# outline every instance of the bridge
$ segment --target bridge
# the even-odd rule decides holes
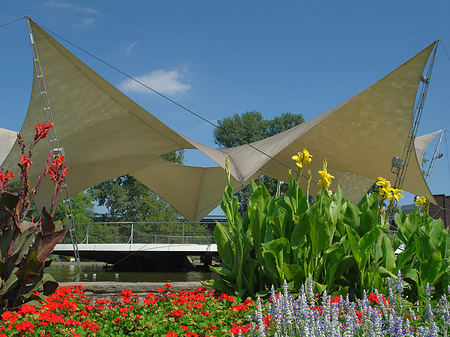
[[[101,223],[87,223],[75,225],[77,235],[79,256],[83,259],[105,262],[108,267],[114,270],[127,271],[186,271],[199,269],[206,269],[220,260],[213,234],[215,223],[161,222],[103,222]],[[74,256],[74,247],[68,235],[63,241],[55,247],[53,254],[69,256]]]

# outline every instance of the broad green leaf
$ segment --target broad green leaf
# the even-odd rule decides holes
[[[15,274],[18,269],[19,268],[15,267],[12,272],[9,276],[8,279],[6,279],[3,285],[0,289],[0,296],[2,296],[8,292],[11,288],[14,283],[18,281],[18,278],[16,274]]]
[[[360,218],[361,212],[358,207],[351,202],[349,202],[348,201],[346,210],[344,214],[344,223],[351,226],[354,230],[355,229],[359,228],[360,224]]]
[[[414,237],[416,249],[416,253],[420,260],[423,261],[428,260],[431,256],[436,250],[436,248],[433,243],[429,235],[425,232],[424,228],[421,227],[415,232],[413,237]]]
[[[412,236],[416,231],[422,224],[422,219],[416,207],[406,218],[401,215],[397,217],[396,221],[398,228],[397,234],[401,241],[405,244],[409,241]],[[401,223],[400,220],[404,220]]]
[[[223,224],[217,222],[214,231],[215,243],[216,241],[218,251],[221,257],[224,262],[231,266],[233,262],[233,256],[234,254],[232,250],[231,243],[231,239],[230,235],[228,231]]]
[[[441,255],[439,251],[435,252],[437,253],[432,254],[432,256],[427,260],[420,263],[420,267],[419,268],[420,272],[420,276],[422,280],[422,286],[424,286],[427,282],[431,285],[435,283],[434,282],[441,268],[442,264],[442,259]]]
[[[408,246],[405,247],[405,250],[398,255],[396,260],[397,266],[399,269],[403,269],[403,267],[407,264],[408,264],[412,263],[412,259],[416,257],[416,247],[412,241],[412,244]]]
[[[445,229],[443,233],[443,239],[441,244],[439,248],[441,252],[443,258],[450,258],[450,232],[447,230],[449,229]]]
[[[439,219],[431,221],[430,226],[431,228],[430,237],[435,247],[439,247],[440,246],[443,239],[444,231],[444,227],[443,223],[441,219]]]
[[[389,238],[384,232],[381,236],[381,249],[383,253],[384,266],[387,270],[392,271],[394,271],[396,265],[395,261],[396,259],[393,248],[391,242]]]
[[[210,270],[220,275],[225,279],[230,282],[234,282],[234,276],[231,270],[222,266],[223,267],[217,267],[209,266]]]

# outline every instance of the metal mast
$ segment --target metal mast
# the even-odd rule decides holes
[[[64,149],[59,144],[55,125],[52,112],[49,98],[41,65],[30,22],[30,18],[26,16],[32,49],[37,82],[39,89],[45,121],[53,123],[53,128],[50,129],[48,134],[53,157],[54,159],[58,156],[64,156]],[[80,259],[74,223],[71,203],[69,197],[69,193],[66,180],[64,186],[64,188],[61,193],[63,204],[73,248],[76,261],[79,269],[80,267]]]
[[[412,124],[408,135],[406,141],[402,156],[401,158],[395,156],[392,160],[391,172],[396,174],[396,179],[393,187],[401,189],[403,184],[412,151],[414,150],[414,141],[416,136],[424,105],[429,85],[437,49],[438,43],[440,41],[437,41],[427,70],[426,75],[422,75],[421,80],[422,86],[421,84],[420,94],[414,111]]]

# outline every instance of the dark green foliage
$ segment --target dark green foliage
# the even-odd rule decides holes
[[[234,147],[257,141],[274,135],[289,129],[304,122],[303,114],[284,113],[270,120],[264,119],[261,113],[256,111],[250,111],[242,114],[235,114],[231,117],[227,117],[218,121],[219,127],[214,130],[214,140],[217,145],[223,148]],[[236,196],[239,202],[239,211],[242,215],[247,209],[251,193],[251,189],[247,186],[237,193]],[[263,183],[266,187],[270,194],[275,195],[277,190],[277,180],[266,176],[262,176],[256,181],[258,184]],[[281,185],[281,193],[287,192],[287,184]]]
[[[143,184],[128,174],[99,184],[90,188],[89,193],[98,204],[107,208],[109,221],[134,221],[138,222],[151,221],[177,221],[179,216],[178,212]]]
[[[308,204],[307,197],[294,178],[290,177],[289,190],[278,198],[270,195],[264,185],[251,184],[252,194],[247,212],[241,216],[238,211],[238,202],[230,185],[226,188],[222,204],[222,208],[228,219],[228,228],[220,223],[216,225],[215,238],[223,263],[221,268],[211,268],[221,276],[221,280],[212,280],[205,283],[227,293],[253,297],[256,293],[265,294],[271,286],[280,287],[285,279],[293,289],[299,289],[310,274],[315,282],[315,290],[320,292],[326,289],[328,294],[348,294],[354,298],[362,298],[363,291],[370,292],[376,289],[383,292],[388,289],[383,280],[387,277],[395,278],[400,269],[404,277],[405,293],[411,301],[416,301],[422,294],[427,282],[435,288],[438,296],[444,295],[450,280],[450,232],[444,228],[441,220],[433,220],[425,213],[422,218],[417,210],[407,216],[400,210],[394,218],[398,228],[398,236],[390,236],[387,214],[381,212],[377,194],[366,195],[358,205],[344,199],[339,188],[331,198],[326,190],[320,191],[312,204]],[[405,245],[405,250],[398,255],[394,254],[401,244]]]

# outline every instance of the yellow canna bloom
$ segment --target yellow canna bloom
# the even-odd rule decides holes
[[[390,189],[391,187],[391,183],[389,181],[382,177],[378,177],[378,182],[377,180],[376,185],[382,187],[382,188],[386,188]]]
[[[418,205],[423,209],[428,203],[428,198],[423,197],[425,196],[421,196],[417,198],[415,202]]]
[[[391,188],[389,187],[383,187],[379,189],[379,195],[380,201],[383,201],[387,199],[390,200],[392,200],[393,197],[391,192]]]
[[[402,195],[402,191],[401,189],[393,188],[391,191],[394,199],[397,201],[399,201],[400,198],[404,198],[403,193]]]
[[[301,152],[298,152],[298,154],[293,156],[292,155],[292,159],[296,161],[296,165],[301,169],[303,169],[307,164],[311,162],[312,155],[311,155],[306,148]]]
[[[331,179],[335,177],[328,173],[327,170],[327,163],[325,159],[323,165],[323,170],[317,172],[321,175],[321,179],[318,182],[318,184],[323,190],[331,185]]]

